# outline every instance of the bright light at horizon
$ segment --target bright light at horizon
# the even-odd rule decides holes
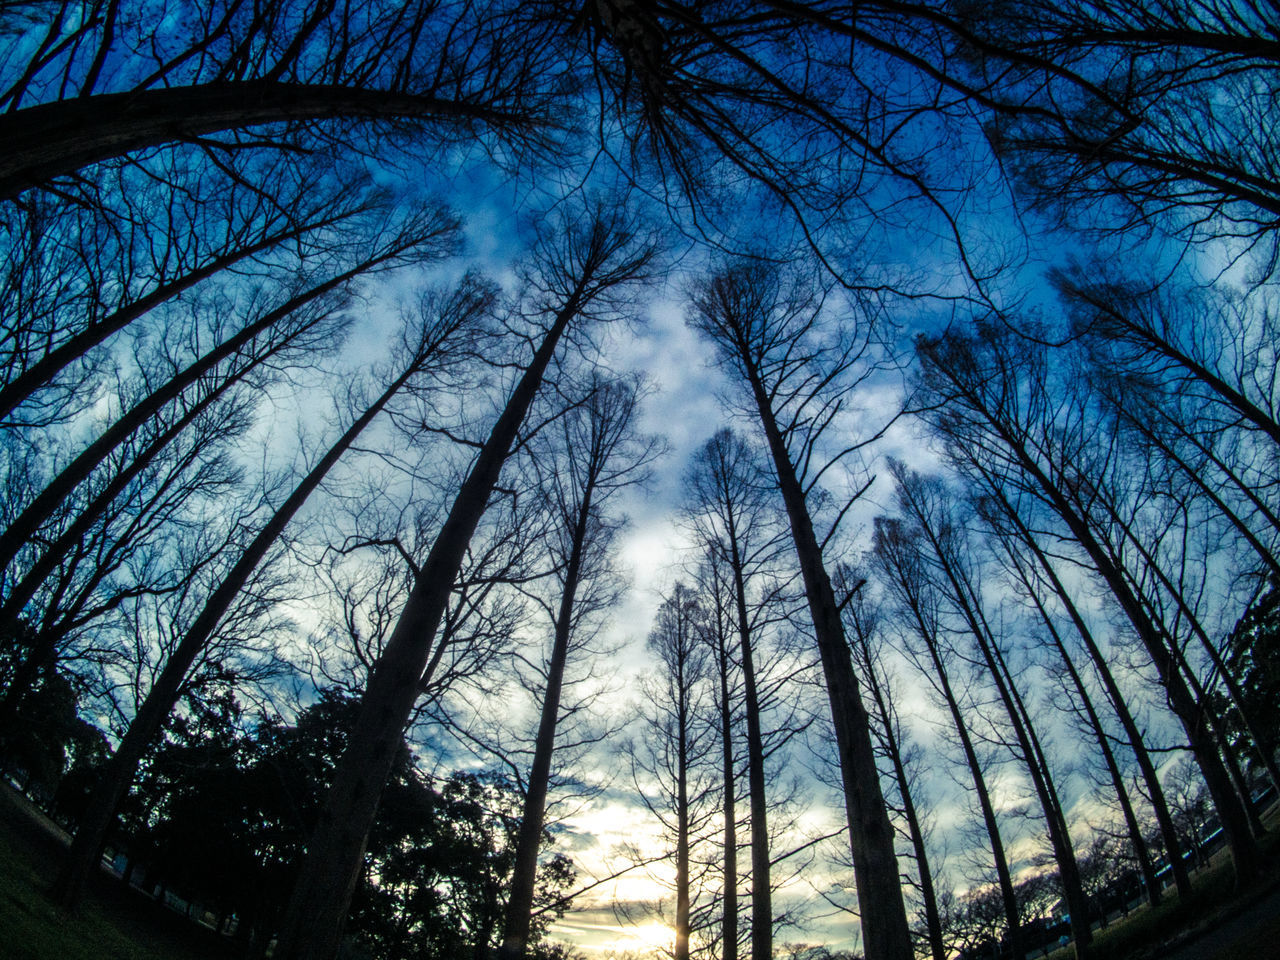
[[[674,940],[675,932],[673,928],[656,921],[620,929],[623,936],[619,938],[613,946],[622,949],[635,947],[637,943],[649,948],[670,948]]]
[[[672,949],[675,934],[672,928],[658,921],[652,921],[631,925],[576,921],[570,916],[552,926],[551,932],[553,936],[568,942],[580,950],[591,951],[623,952],[641,956],[657,956]]]

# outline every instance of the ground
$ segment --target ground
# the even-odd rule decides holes
[[[120,881],[104,873],[93,885],[85,905],[74,918],[57,911],[45,896],[65,852],[66,834],[6,785],[0,783],[0,955],[9,960],[231,960],[241,953],[225,939],[134,890],[124,888]]]
[[[241,952],[226,939],[130,888],[106,872],[96,879],[84,908],[73,918],[58,912],[45,896],[66,848],[67,834],[6,784],[0,784],[0,955],[9,960],[238,960]],[[1193,904],[1169,904],[1154,917],[1144,909],[1098,933],[1098,960],[1273,960],[1280,957],[1280,869],[1273,865],[1268,882],[1241,900],[1228,897],[1230,864],[1222,857],[1196,879],[1197,895]],[[1272,830],[1268,845],[1274,853],[1280,843],[1277,833],[1280,808],[1273,808],[1269,819]],[[1071,960],[1071,950],[1053,953],[1048,960]]]

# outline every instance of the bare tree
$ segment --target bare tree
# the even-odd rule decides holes
[[[96,864],[118,805],[134,778],[144,752],[159,733],[178,699],[183,681],[221,619],[283,531],[332,468],[380,412],[409,382],[460,358],[479,323],[492,304],[494,293],[486,284],[470,277],[451,295],[422,303],[422,313],[406,336],[404,366],[398,374],[322,456],[261,529],[211,596],[169,657],[112,758],[109,769],[98,782],[75,835],[69,857],[55,885],[55,896],[63,907],[74,909]]]
[[[371,675],[352,736],[327,797],[292,897],[280,941],[280,956],[294,960],[329,958],[337,950],[347,906],[360,868],[362,852],[394,754],[394,746],[413,709],[435,649],[434,643],[459,567],[557,347],[571,325],[611,314],[609,292],[646,274],[655,251],[619,213],[597,209],[583,223],[557,225],[564,237],[545,237],[529,281],[536,296],[528,336],[535,347],[487,439],[483,443],[418,574],[404,610]]]
[[[981,510],[986,521],[1003,536],[1015,536],[1020,546],[1030,551],[1039,569],[1034,581],[1047,587],[1043,593],[1028,586],[1027,591],[1040,612],[1047,613],[1045,606],[1050,599],[1061,606],[1069,618],[1102,684],[1141,774],[1143,789],[1152,806],[1170,864],[1171,872],[1180,898],[1190,895],[1191,886],[1155,764],[1128,698],[1117,681],[1111,660],[1098,642],[1075,597],[1065,584],[1050,553],[1039,540],[1047,536],[1034,529],[1035,517],[1029,505],[1035,498],[1021,496],[1016,504],[1010,499],[1019,495],[1008,488],[981,457],[963,455],[963,468],[990,508]],[[1031,574],[1026,565],[1018,564],[1018,570]],[[957,447],[952,456],[962,453]]]
[[[712,552],[698,571],[699,586],[708,599],[709,609],[701,634],[714,670],[712,702],[717,716],[717,730],[720,747],[721,810],[723,826],[720,857],[722,880],[720,899],[720,943],[722,960],[737,960],[739,950],[737,768],[735,749],[735,712],[734,705],[737,683],[730,648],[732,631],[727,610],[724,563]]]
[[[62,668],[76,672],[90,689],[109,685],[103,678],[120,658],[151,635],[151,631],[132,633],[131,615],[136,608],[168,609],[202,593],[236,546],[238,523],[256,512],[242,504],[243,470],[235,461],[233,449],[253,424],[254,398],[241,394],[213,406],[191,424],[188,432],[145,470],[86,527],[42,585],[23,620],[26,647],[8,679],[3,709],[6,733],[20,728],[30,693]]]
[[[922,671],[947,708],[974,787],[991,851],[1008,940],[1015,960],[1024,956],[1020,914],[1004,844],[987,780],[985,766],[980,757],[961,698],[953,684],[947,661],[955,657],[944,644],[943,601],[926,567],[921,534],[910,522],[882,517],[875,521],[874,558],[891,597],[904,613],[908,628],[923,648]]]
[[[1064,6],[1038,2],[1011,9],[966,12],[967,27],[978,40],[971,63],[986,77],[1003,80],[991,134],[1015,173],[1035,197],[1071,219],[1096,217],[1099,210],[1112,214],[1102,222],[1117,229],[1163,230],[1193,237],[1239,237],[1251,243],[1262,239],[1274,270],[1276,217],[1280,210],[1280,173],[1275,164],[1274,103],[1257,93],[1273,84],[1278,56],[1265,9],[1218,2],[1193,7],[1105,1]]]
[[[1196,503],[1173,499],[1164,505],[1164,515],[1155,522],[1144,522],[1156,497],[1151,484],[1143,483],[1142,495],[1125,504],[1107,487],[1090,490],[1097,514],[1110,524],[1122,548],[1127,546],[1136,558],[1128,567],[1141,570],[1142,580],[1130,574],[1133,587],[1174,639],[1173,648],[1183,665],[1189,686],[1199,702],[1204,704],[1205,722],[1219,742],[1224,761],[1256,834],[1263,833],[1239,760],[1227,742],[1224,732],[1226,720],[1207,693],[1207,683],[1200,679],[1191,658],[1190,640],[1196,641],[1207,659],[1212,677],[1221,681],[1227,692],[1227,700],[1254,743],[1264,743],[1239,681],[1225,663],[1205,624],[1209,612],[1202,601],[1206,587],[1205,578],[1192,572],[1187,558],[1193,553],[1192,538],[1201,517],[1192,511]],[[1280,786],[1280,767],[1273,757],[1261,754],[1264,769],[1274,785]],[[1209,553],[1207,549],[1194,551],[1199,557]],[[1185,641],[1177,636],[1191,634]]]
[[[717,345],[722,362],[735,375],[764,434],[791,529],[824,674],[840,758],[863,933],[869,960],[905,960],[913,953],[894,851],[894,839],[880,787],[868,717],[862,702],[839,615],[840,607],[824,565],[822,548],[857,495],[851,497],[822,542],[816,534],[809,505],[823,477],[860,448],[857,441],[824,457],[821,445],[830,427],[839,421],[851,390],[873,370],[870,331],[848,319],[839,325],[829,322],[824,299],[805,277],[785,278],[767,266],[738,265],[702,282],[693,293],[694,324]]]
[[[515,33],[510,9],[428,2],[371,4],[357,12],[331,1],[305,8],[277,0],[251,5],[231,0],[203,8],[165,13],[138,3],[66,1],[51,6],[48,20],[22,24],[5,11],[26,55],[12,62],[0,81],[0,143],[0,197],[7,198],[107,159],[166,144],[193,143],[213,155],[247,149],[293,149],[335,141],[345,149],[363,151],[426,130],[428,143],[490,135],[527,148],[548,145],[547,112],[557,101],[556,78],[564,72],[547,31],[525,21]],[[156,35],[156,25],[182,15],[185,31]]]
[[[3,282],[7,295],[0,313],[1,422],[7,427],[63,421],[86,393],[84,382],[104,344],[140,319],[202,284],[243,282],[298,269],[300,260],[317,267],[363,241],[384,213],[388,197],[332,164],[279,156],[266,163],[233,156],[224,163],[147,170],[144,176],[128,169],[111,185],[111,204],[87,205],[34,195],[10,224],[10,254]]]
[[[519,489],[490,505],[467,550],[443,614],[433,653],[423,673],[422,692],[406,725],[425,744],[439,733],[483,748],[510,768],[513,782],[520,783],[524,772],[495,746],[492,738],[482,739],[461,724],[459,701],[486,701],[502,698],[509,660],[520,655],[516,640],[534,626],[526,593],[531,582],[546,579],[542,541],[550,532],[544,511]],[[364,496],[350,499],[349,507],[359,520],[358,533],[347,535],[340,545],[326,544],[322,552],[323,582],[337,599],[340,611],[309,647],[309,668],[319,687],[333,686],[358,699],[387,645],[439,527],[438,504],[416,489],[398,493],[395,507],[378,516]],[[443,444],[433,446],[437,455],[444,453]],[[360,464],[369,468],[368,456]]]
[[[523,958],[529,937],[536,875],[558,726],[563,716],[562,697],[570,655],[581,656],[590,632],[589,620],[613,599],[605,583],[606,559],[619,523],[605,513],[618,491],[642,482],[654,452],[654,443],[639,440],[634,434],[639,392],[635,383],[611,382],[594,373],[586,385],[586,396],[560,419],[555,428],[558,450],[535,468],[544,478],[542,485],[553,513],[555,534],[550,538],[550,557],[559,589],[558,605],[545,607],[552,622],[554,639],[547,661],[535,747],[527,779],[500,955],[511,958]]]
[[[1273,444],[1280,444],[1280,395],[1276,394],[1277,357],[1272,347],[1276,338],[1276,320],[1267,305],[1246,294],[1231,291],[1222,284],[1202,289],[1180,275],[1165,279],[1119,276],[1107,265],[1092,263],[1075,269],[1054,271],[1051,279],[1069,311],[1073,332],[1084,339],[1093,360],[1160,394],[1202,398],[1196,425],[1200,432],[1258,432]]]
[[[1018,760],[1028,769],[1045,821],[1071,917],[1072,933],[1077,954],[1085,957],[1092,939],[1087,905],[1080,882],[1068,825],[1042,743],[1001,645],[985,611],[975,566],[966,559],[974,554],[952,512],[954,502],[940,483],[908,471],[900,462],[891,462],[891,471],[897,484],[897,501],[928,543],[928,563],[941,577],[940,590],[960,616],[976,644],[1003,707],[1017,745]]]
[[[980,509],[986,522],[1000,538],[1003,563],[1038,613],[1071,684],[1069,695],[1071,708],[1083,718],[1085,727],[1096,741],[1122,812],[1130,844],[1138,862],[1149,902],[1155,907],[1161,900],[1161,892],[1142,826],[1133,807],[1123,772],[1111,744],[1111,739],[1098,714],[1088,689],[1068,650],[1042,595],[1044,588],[1030,563],[1022,556],[1020,547],[1029,550],[1035,558],[1042,577],[1060,586],[1056,573],[1032,532],[1025,526],[1014,507],[997,492],[999,508]],[[1153,770],[1153,806],[1164,807],[1162,791]],[[1146,757],[1146,748],[1139,742],[1137,749]],[[1122,700],[1122,710],[1127,715],[1129,710]],[[1185,883],[1185,869],[1181,873]]]
[[[100,460],[108,469],[98,471],[98,483],[87,486],[83,503],[52,504],[53,497],[37,500],[42,511],[60,511],[62,523],[51,529],[43,549],[12,584],[0,609],[0,623],[15,624],[27,606],[66,559],[82,552],[87,533],[119,510],[117,504],[172,446],[210,417],[224,416],[227,409],[236,409],[244,430],[247,426],[250,404],[238,392],[258,369],[297,345],[316,347],[316,335],[332,327],[330,310],[320,309],[304,313],[294,324],[228,358],[227,363],[196,380],[185,394],[177,396],[172,408],[150,423],[141,423],[138,436],[120,438],[128,441],[118,450],[99,450]],[[48,658],[57,635],[42,638],[12,679],[1,708],[11,720],[16,702],[32,679],[39,663]],[[185,456],[195,456],[195,449],[188,439]]]
[[[837,572],[837,586],[852,598],[842,612],[850,637],[851,648],[870,700],[875,735],[880,753],[891,765],[901,806],[899,812],[905,825],[918,873],[918,888],[924,915],[925,940],[933,960],[943,960],[947,957],[933,876],[926,844],[926,831],[916,794],[920,789],[918,773],[913,768],[919,765],[919,749],[911,744],[896,704],[896,691],[883,654],[883,640],[880,636],[879,611],[867,597],[867,583],[850,568],[841,566]]]
[[[932,402],[937,403],[933,424],[951,444],[980,454],[995,470],[1041,501],[1059,518],[1125,614],[1156,670],[1204,775],[1233,854],[1238,883],[1247,884],[1256,876],[1258,853],[1244,806],[1235,794],[1215,738],[1205,723],[1205,707],[1193,693],[1181,658],[1161,624],[1151,616],[1142,597],[1134,591],[1124,567],[1092,521],[1089,491],[1081,488],[1080,448],[1071,448],[1070,460],[1063,458],[1064,441],[1082,434],[1092,439],[1097,427],[1073,412],[1073,435],[1052,425],[1063,414],[1062,403],[1049,382],[1043,348],[990,329],[975,339],[954,333],[943,339],[923,339],[917,344]]]
[[[394,225],[370,255],[314,285],[299,284],[287,301],[261,312],[229,337],[146,394],[65,467],[0,535],[0,570],[7,569],[40,526],[116,447],[185,393],[206,383],[229,385],[243,378],[263,361],[310,336],[314,347],[317,328],[342,304],[342,293],[349,283],[372,270],[433,258],[452,248],[458,222],[438,206],[429,208]],[[202,397],[162,429],[97,498],[95,504],[109,503],[128,480],[181,432],[188,420],[220,394],[217,388],[206,388]],[[0,623],[14,620],[62,553],[79,535],[74,524],[54,544],[42,551],[34,565],[6,595]],[[92,522],[93,506],[83,511],[77,524]],[[228,366],[232,374],[217,375],[221,368]]]
[[[751,613],[753,581],[763,578],[782,549],[780,529],[769,530],[770,518],[776,508],[758,462],[745,442],[730,431],[722,430],[703,446],[686,480],[687,512],[704,549],[709,552],[712,571],[726,570],[729,605],[742,677],[742,706],[746,728],[748,794],[751,820],[751,948],[753,957],[773,956],[773,922],[764,739],[755,646],[759,643],[760,605]],[[718,604],[722,593],[715,591]]]
[[[112,506],[153,463],[202,416],[240,386],[263,365],[299,344],[314,350],[321,334],[332,329],[330,309],[306,310],[290,327],[277,332],[227,358],[227,363],[195,379],[187,393],[175,396],[174,408],[151,423],[141,422],[136,448],[128,447],[116,469],[105,473],[101,487],[87,490],[87,502],[68,512],[67,522],[50,536],[49,542],[11,587],[0,610],[0,624],[14,624],[37,592],[68,555],[79,549],[87,532],[100,522]],[[5,696],[3,711],[12,717],[13,706],[32,677],[36,665],[48,656],[50,639],[34,651],[29,663],[18,669]],[[58,506],[53,495],[42,496],[18,520],[29,521],[35,507],[48,517]],[[58,492],[70,478],[67,469],[45,491]],[[100,464],[114,451],[100,448],[94,451]],[[77,473],[88,464],[73,464]]]
[[[708,649],[700,635],[706,615],[692,589],[677,583],[660,607],[647,644],[657,664],[641,710],[646,735],[629,749],[633,765],[633,778],[645,806],[658,818],[674,845],[675,879],[674,947],[671,955],[677,960],[689,960],[693,890],[691,871],[692,844],[716,811],[707,801],[714,781],[704,768],[714,751],[713,724],[707,724],[709,670]]]

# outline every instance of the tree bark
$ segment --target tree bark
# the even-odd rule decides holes
[[[338,765],[292,895],[275,956],[281,960],[332,960],[339,948],[345,916],[359,877],[367,838],[402,735],[410,717],[443,613],[467,548],[560,339],[581,306],[587,280],[582,279],[560,310],[512,394],[465,480],[416,580],[405,608],[369,680],[349,744]]]
[[[803,580],[827,688],[841,768],[866,960],[910,960],[914,956],[900,885],[892,831],[879,782],[868,716],[862,703],[834,595],[808,511],[806,500],[760,375],[750,358],[742,355],[785,505]]]
[[[94,95],[56,101],[13,111],[0,117],[0,200],[11,198],[22,192],[88,165],[148,147],[186,141],[221,132],[268,124],[348,118],[375,120],[469,122],[515,127],[532,123],[529,117],[468,102],[396,91],[257,79]]]
[[[541,842],[553,751],[568,653],[574,603],[582,572],[583,554],[592,508],[594,477],[590,477],[584,490],[575,523],[563,590],[555,622],[553,644],[534,752],[517,840],[499,957],[505,960],[519,960],[525,956],[531,926],[538,853]]]

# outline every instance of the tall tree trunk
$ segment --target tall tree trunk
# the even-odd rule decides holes
[[[1121,809],[1127,832],[1138,863],[1149,903],[1154,907],[1160,904],[1162,898],[1148,846],[1133,808],[1128,789],[1111,745],[1110,739],[1094,706],[1087,688],[1073,661],[1059,632],[1034,585],[1028,578],[1019,561],[1011,556],[1011,561],[1017,564],[1020,579],[1039,614],[1060,657],[1075,691],[1075,695],[1103,758]]]
[[[516,845],[515,855],[499,956],[505,960],[519,960],[525,956],[531,925],[539,847],[541,842],[553,751],[568,653],[574,603],[581,577],[584,547],[591,515],[594,477],[588,479],[576,517],[562,595],[555,622],[553,644],[534,752]]]
[[[763,738],[750,621],[747,608],[745,579],[736,526],[736,518],[730,513],[728,526],[731,562],[734,580],[734,600],[740,646],[747,731],[748,786],[751,823],[752,960],[768,960],[773,956],[771,881],[771,868]]]
[[[181,693],[182,683],[217,626],[254,571],[297,512],[355,440],[416,371],[417,364],[411,365],[344,433],[295,488],[260,531],[211,596],[164,665],[107,766],[93,788],[75,834],[67,858],[53,888],[53,898],[62,908],[74,911],[99,860],[100,853],[124,797],[133,782],[143,755],[159,734]]]
[[[1015,525],[1020,539],[1032,552],[1055,594],[1067,612],[1091,659],[1134,754],[1162,836],[1179,898],[1187,898],[1191,892],[1191,885],[1182,854],[1181,845],[1160,781],[1142,735],[1110,668],[1109,663],[1071,596],[1035,537],[989,474],[984,474],[990,489],[994,492],[1006,515]]]
[[[1280,791],[1280,768],[1272,752],[1266,746],[1269,742],[1252,718],[1252,712],[1246,708],[1244,694],[1235,676],[1222,659],[1221,654],[1205,630],[1198,616],[1188,603],[1183,592],[1164,571],[1156,559],[1123,519],[1110,501],[1106,499],[1105,504],[1108,514],[1138,551],[1144,563],[1177,606],[1182,619],[1186,621],[1227,689],[1229,699],[1241,722],[1250,741],[1258,746],[1264,768],[1274,788]],[[1238,762],[1226,737],[1219,734],[1221,747],[1230,771],[1233,763],[1238,769]],[[1244,800],[1254,824],[1255,833],[1261,833],[1261,824],[1252,808],[1252,801],[1246,786]],[[1183,665],[1194,685],[1198,685],[1185,658]],[[1209,702],[1202,691],[1197,691],[1197,696],[1206,707]],[[1215,716],[1213,722],[1216,728],[1221,728],[1221,719]],[[1243,778],[1233,774],[1234,779],[1243,783]]]
[[[405,243],[380,251],[373,257],[295,296],[246,326],[182,370],[120,417],[65,468],[45,488],[0,535],[0,570],[6,570],[23,546],[29,542],[40,527],[78,486],[85,481],[116,447],[191,386],[214,371],[218,365],[242,350],[255,339],[306,305],[380,265],[402,255],[416,243]]]
[[[677,798],[676,897],[675,932],[673,960],[690,960],[690,806],[688,792],[688,713],[687,704],[682,706],[679,726],[677,756]]]
[[[805,589],[826,684],[839,754],[866,960],[911,960],[914,954],[901,891],[892,830],[879,782],[869,722],[858,688],[836,601],[812,524],[804,494],[758,369],[745,357],[750,386],[775,467],[775,471],[788,516]]]
[[[0,122],[0,200],[11,198],[25,190],[92,164],[147,147],[186,141],[218,132],[275,123],[346,118],[373,120],[430,120],[461,123],[478,122],[497,126],[527,124],[530,118],[468,102],[387,90],[254,79],[85,96],[46,103],[5,113]]]
[[[70,551],[80,544],[93,525],[138,476],[203,412],[263,362],[288,346],[299,335],[325,318],[321,315],[257,357],[252,358],[197,399],[175,422],[161,432],[102,488],[53,542],[47,545],[34,564],[13,587],[0,606],[0,633],[13,630],[25,607]],[[52,514],[59,504],[108,457],[114,447],[161,409],[163,403],[152,404],[150,397],[121,419],[59,476],[15,522],[0,540],[10,541],[4,550],[10,563],[22,545],[15,529],[31,529],[27,536],[33,536],[39,523]],[[38,636],[28,656],[18,666],[0,704],[0,729],[7,729],[14,719],[18,704],[36,678],[41,663],[51,660],[56,634]],[[201,376],[181,377],[184,388],[199,380]],[[44,514],[37,521],[27,515],[34,513]],[[139,407],[146,407],[146,416],[138,413]],[[169,392],[167,386],[156,393]]]
[[[1031,455],[1022,439],[1001,417],[988,411],[983,399],[970,390],[962,377],[954,377],[939,364],[973,410],[984,417],[998,440],[1007,449],[1026,478],[1057,513],[1087,556],[1130,622],[1156,668],[1168,696],[1169,705],[1181,723],[1199,765],[1232,852],[1238,886],[1252,883],[1259,873],[1259,853],[1245,811],[1234,792],[1214,741],[1205,731],[1203,709],[1190,692],[1164,635],[1149,618],[1120,571],[1087,522]]]
[[[723,794],[723,874],[721,952],[722,960],[738,960],[738,892],[737,861],[738,857],[736,797],[735,793],[736,769],[733,741],[733,726],[729,684],[730,660],[722,594],[717,582],[715,593],[715,650],[719,688],[719,722],[720,728]]]
[[[581,279],[560,310],[479,453],[417,577],[404,610],[371,675],[348,746],[340,760],[296,882],[275,955],[280,960],[330,960],[338,951],[346,913],[357,883],[367,839],[400,740],[411,715],[437,631],[465,553],[561,337],[582,304],[588,280]]]
[[[917,612],[916,616],[917,624],[939,680],[939,687],[952,718],[972,778],[990,843],[1008,931],[1007,936],[1013,960],[1021,960],[1025,957],[1018,905],[994,807],[982,768],[960,705],[950,683],[950,679],[942,660],[937,638],[929,634],[928,628]]]
[[[898,737],[895,733],[892,710],[876,671],[869,636],[858,635],[857,639],[865,672],[865,679],[883,734],[882,740],[884,751],[892,765],[903,806],[902,810],[919,873],[919,883],[931,960],[947,960],[936,894],[921,822],[910,788],[910,781]]]
[[[951,596],[978,646],[1008,717],[1043,813],[1068,907],[1072,934],[1077,958],[1085,960],[1092,939],[1087,900],[1084,894],[1066,820],[1042,749],[1029,715],[983,611],[973,583],[952,552],[940,540],[927,509],[913,494],[910,481],[900,482],[899,489],[903,501],[909,508],[928,540],[951,589]]]

